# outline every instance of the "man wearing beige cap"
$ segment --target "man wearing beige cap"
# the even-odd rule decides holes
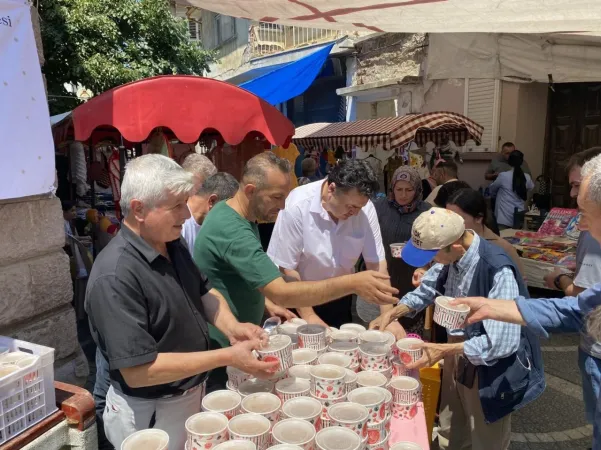
[[[509,447],[511,431],[510,414],[534,400],[543,392],[545,386],[541,354],[537,338],[525,328],[491,320],[456,330],[447,329],[449,344],[423,344],[423,357],[407,367],[411,369],[430,366],[444,358],[441,402],[440,425],[438,431],[438,446],[442,449],[504,450]],[[383,328],[401,316],[415,314],[433,303],[439,293],[450,297],[479,296],[501,299],[529,295],[515,265],[502,249],[489,243],[470,230],[466,230],[462,217],[449,210],[433,208],[419,215],[412,227],[412,238],[403,249],[402,258],[410,265],[421,267],[433,261],[436,263],[426,272],[418,288],[404,296],[395,308],[372,322],[371,327]]]

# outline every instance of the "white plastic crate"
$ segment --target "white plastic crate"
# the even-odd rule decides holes
[[[36,361],[5,377],[0,379],[0,444],[3,444],[56,411],[56,403],[54,385],[54,349],[24,341],[16,340],[8,337],[0,336],[0,348],[8,348],[10,352],[24,352],[38,357]]]

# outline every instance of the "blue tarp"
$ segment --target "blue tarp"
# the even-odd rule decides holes
[[[319,73],[329,54],[335,44],[332,43],[298,60],[289,63],[257,78],[238,86],[251,92],[273,105],[280,104],[301,94],[306,91],[313,82]]]

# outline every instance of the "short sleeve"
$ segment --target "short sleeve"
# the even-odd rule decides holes
[[[575,285],[581,288],[587,289],[592,287],[601,280],[601,247],[599,243],[587,233],[586,238],[579,245],[583,245],[585,249],[580,249],[584,254],[578,264],[576,276],[574,280]]]
[[[274,264],[285,269],[293,270],[297,268],[303,251],[303,240],[302,223],[300,217],[288,208],[279,212],[270,241],[267,254]]]
[[[224,256],[225,261],[244,279],[251,289],[258,289],[265,286],[281,276],[279,269],[264,251],[259,240],[256,236],[249,232],[243,234],[232,241],[226,250]]]
[[[111,370],[133,367],[149,363],[155,360],[157,356],[157,343],[150,333],[148,327],[146,300],[141,291],[135,282],[127,280],[125,276],[107,275],[98,278],[88,287],[86,302],[86,310],[88,314],[92,332],[97,335],[97,342],[105,354]]]
[[[366,225],[368,228],[366,231],[364,246],[362,253],[364,260],[369,263],[378,263],[385,260],[385,254],[381,236],[381,232],[376,210],[372,202],[369,200],[364,209],[367,221]]]

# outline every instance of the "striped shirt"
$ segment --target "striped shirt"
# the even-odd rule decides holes
[[[485,334],[473,337],[464,342],[464,355],[475,365],[494,365],[497,360],[507,357],[516,352],[519,346],[521,329],[519,325],[484,319],[483,323]],[[447,280],[445,284],[445,295],[457,298],[468,296],[469,291],[477,265],[480,260],[479,247],[480,239],[476,233],[472,232],[474,237],[472,244],[460,260],[450,265]],[[444,266],[436,263],[423,277],[419,287],[402,298],[400,302],[416,312],[420,311],[432,304],[438,295],[435,291],[438,278]],[[511,268],[503,267],[494,276],[492,288],[486,297],[496,299],[516,299],[519,295],[519,288]],[[461,336],[465,334],[463,329],[457,330],[447,330],[450,335]]]

